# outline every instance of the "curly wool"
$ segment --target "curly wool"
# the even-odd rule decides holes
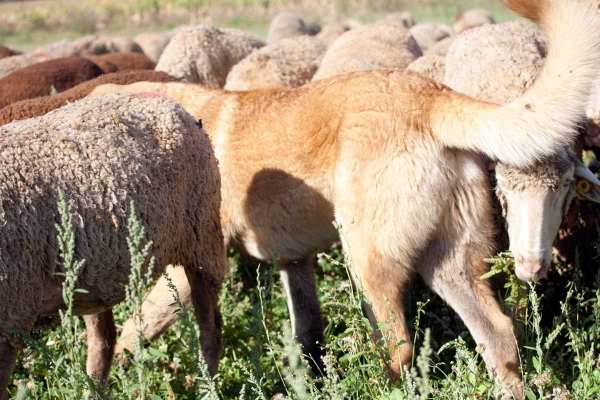
[[[454,33],[459,34],[469,29],[479,26],[487,24],[495,24],[495,20],[490,12],[484,9],[470,9],[463,12],[458,13],[456,23],[453,25]]]
[[[317,38],[325,40],[327,43],[331,43],[341,35],[347,31],[360,27],[362,24],[355,20],[338,20],[326,24],[316,36]]]
[[[86,56],[86,58],[92,61],[102,69],[104,73],[109,73],[124,70],[152,70],[156,67],[155,63],[143,54],[130,52],[128,53],[111,53],[94,56]]]
[[[118,51],[117,47],[113,45],[110,38],[97,35],[87,35],[72,41],[67,39],[36,49],[33,53],[41,53],[50,55],[53,58],[61,58],[77,56],[95,55]]]
[[[450,36],[441,40],[430,47],[423,53],[426,55],[433,55],[446,56],[447,53],[450,47],[456,38],[456,36]]]
[[[176,81],[176,79],[162,72],[147,70],[129,70],[103,75],[93,79],[82,83],[70,89],[52,96],[45,96],[19,101],[0,109],[0,126],[16,120],[21,120],[43,115],[57,108],[63,107],[69,103],[79,100],[85,97],[97,86],[110,83],[123,85],[141,81],[160,82],[169,82]]]
[[[410,28],[409,31],[416,41],[423,52],[426,52],[430,48],[440,41],[454,34],[452,28],[446,25],[442,24],[424,23],[426,24],[418,24]]]
[[[234,66],[228,75],[224,90],[243,91],[281,87],[295,88],[309,82],[318,68],[327,49],[326,41],[305,35],[283,39],[254,51],[248,56]]]
[[[317,25],[308,23],[298,15],[290,12],[281,12],[273,18],[270,24],[267,36],[267,43],[274,43],[282,39],[305,35],[315,35],[322,29]]]
[[[435,55],[424,55],[413,62],[407,67],[407,71],[408,70],[414,71],[435,81],[440,83],[443,81],[445,70],[445,59],[443,56]]]
[[[51,94],[52,86],[59,92],[63,91],[104,73],[101,68],[91,61],[84,58],[74,57],[70,57],[38,63],[19,70],[1,79],[0,80],[0,107],[4,107],[17,101]]]
[[[160,32],[143,33],[134,37],[134,42],[139,45],[145,55],[154,62],[157,63],[164,50],[176,32],[175,30],[170,30],[172,31]]]
[[[520,22],[508,22],[495,25],[485,25],[469,30],[458,36],[446,55],[446,70],[443,83],[457,91],[484,101],[500,104],[505,104],[520,96],[535,80],[543,64],[546,53],[546,45],[541,33],[531,26]]]
[[[394,25],[381,23],[351,30],[343,34],[332,43],[326,53],[317,71],[313,77],[313,81],[352,71],[387,69],[403,69],[423,54],[416,41],[405,28]]]
[[[76,239],[75,259],[86,261],[77,285],[90,293],[75,295],[75,314],[95,313],[111,307],[125,298],[124,285],[128,280],[130,268],[126,221],[130,214],[130,203],[135,203],[137,217],[145,227],[147,240],[153,241],[152,253],[156,260],[157,274],[169,263],[180,264],[199,269],[209,276],[214,287],[219,289],[225,273],[224,257],[219,217],[220,195],[220,179],[216,160],[208,137],[185,110],[170,98],[155,94],[115,94],[84,99],[40,117],[16,122],[0,127],[0,271],[0,340],[16,344],[10,330],[30,331],[37,317],[56,314],[63,303],[61,293],[62,278],[55,273],[65,271],[56,261],[61,259],[56,236],[58,190],[63,192],[73,214]]]
[[[23,68],[42,62],[51,60],[53,58],[46,54],[31,53],[33,54],[27,54],[13,55],[13,56],[0,59],[0,78],[7,76]]]
[[[263,41],[246,32],[236,29],[217,29],[211,26],[198,26],[191,28],[184,29],[173,37],[162,54],[155,70],[165,72],[184,82],[199,83],[214,88],[222,88],[225,84],[227,75],[233,66],[249,54],[253,49],[263,47]]]

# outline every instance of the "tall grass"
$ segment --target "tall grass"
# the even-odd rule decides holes
[[[476,346],[460,319],[419,281],[414,281],[407,305],[416,350],[413,366],[407,367],[402,380],[394,385],[387,376],[388,351],[375,340],[372,326],[361,310],[361,302],[366,301],[351,285],[343,256],[338,248],[318,256],[318,288],[326,322],[326,372],[320,377],[311,374],[297,344],[292,340],[286,303],[277,270],[271,265],[254,266],[245,264],[237,253],[229,252],[230,274],[220,296],[224,325],[223,339],[224,349],[216,385],[209,375],[198,344],[199,332],[192,312],[184,308],[173,286],[174,303],[179,305],[180,320],[164,335],[154,342],[138,346],[134,355],[127,354],[133,365],[126,370],[120,363],[113,367],[104,398],[151,399],[318,399],[493,399],[500,391],[487,373],[480,354],[486,350]],[[491,259],[492,274],[508,274],[502,295],[505,311],[513,316],[519,342],[520,365],[527,399],[582,399],[600,398],[600,274],[595,273],[595,279],[581,280],[582,269],[576,268],[563,278],[567,281],[559,309],[551,309],[547,282],[526,286],[513,277],[514,264],[507,253]],[[79,319],[71,315],[68,306],[53,328],[38,327],[27,340],[28,346],[21,353],[9,393],[20,399],[79,399],[89,397],[102,398],[85,372],[86,350],[83,327]],[[147,267],[151,251],[143,245],[143,229],[133,217],[129,221],[132,249],[132,277],[128,300],[115,309],[116,320],[121,323],[140,305],[148,275],[141,272]],[[68,208],[61,202],[61,224],[57,227],[65,273],[64,297],[69,306],[77,290],[77,273],[84,260],[74,260],[74,237]],[[597,259],[585,259],[585,268],[598,268]]]

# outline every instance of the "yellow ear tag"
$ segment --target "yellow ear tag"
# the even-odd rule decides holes
[[[592,186],[591,182],[586,179],[582,178],[579,178],[577,182],[576,188],[577,192],[577,198],[581,200],[582,200],[586,199],[584,197],[579,194],[582,194],[588,193],[592,190]]]

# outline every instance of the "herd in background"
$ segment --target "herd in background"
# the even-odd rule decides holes
[[[293,88],[348,72],[370,70],[410,70],[481,101],[504,105],[523,95],[539,75],[547,54],[546,38],[537,28],[522,22],[495,23],[489,11],[479,9],[462,12],[453,27],[442,24],[416,23],[408,12],[393,13],[367,26],[353,20],[333,22],[322,27],[287,12],[273,18],[266,42],[245,31],[201,25],[178,28],[168,32],[142,34],[133,39],[92,36],[57,43],[26,54],[0,45],[0,125],[23,120],[0,128],[0,183],[0,193],[11,194],[13,203],[4,202],[0,211],[0,276],[17,276],[19,284],[0,292],[0,316],[16,316],[4,322],[0,334],[0,391],[9,380],[19,342],[4,334],[10,329],[29,331],[38,316],[60,308],[60,281],[51,275],[59,269],[39,271],[40,266],[53,265],[59,254],[54,231],[57,198],[54,188],[62,189],[79,219],[75,224],[80,236],[97,239],[83,244],[77,255],[92,265],[110,265],[126,261],[127,248],[123,229],[130,207],[124,201],[134,199],[138,214],[153,240],[159,274],[167,263],[186,267],[181,290],[183,301],[194,305],[202,333],[202,347],[213,375],[216,371],[221,344],[217,296],[226,260],[221,234],[219,173],[213,149],[202,127],[197,115],[161,94],[115,94],[85,98],[102,84],[128,85],[137,82],[184,82],[227,91],[244,91],[282,87]],[[92,300],[80,295],[78,313],[85,314],[119,301],[128,275],[115,276],[115,271],[129,271],[125,265],[120,268],[91,271],[80,282],[87,287],[99,287],[110,281]],[[554,251],[559,257],[572,263],[576,247],[598,226],[595,212],[582,217],[565,218]],[[600,143],[600,87],[590,100],[579,146],[575,150],[580,158],[582,146],[594,150]],[[106,340],[89,335],[88,350],[98,364],[88,363],[89,376],[105,379],[108,369]],[[114,341],[116,337],[112,315],[107,311],[85,319],[87,328],[103,331]],[[528,174],[528,185],[563,173],[565,166],[560,159]],[[32,268],[28,277],[1,258],[7,255]],[[517,181],[522,171],[503,165],[501,175]],[[502,219],[504,197],[498,189],[496,217]],[[49,252],[31,257],[31,249],[46,248]],[[18,174],[26,185],[5,180]],[[578,199],[565,214],[578,213]],[[28,238],[28,243],[13,239],[20,235]],[[96,161],[90,166],[84,161],[91,156]],[[104,177],[101,181],[89,181],[90,176]],[[499,238],[507,238],[504,231],[493,234]],[[116,239],[108,239],[115,232],[120,232]],[[152,140],[137,140],[147,134]],[[572,229],[577,223],[586,229]],[[519,391],[509,390],[517,399]]]

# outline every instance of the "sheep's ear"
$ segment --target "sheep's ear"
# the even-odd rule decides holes
[[[600,182],[592,172],[582,163],[578,159],[575,162],[575,168],[574,175],[577,180],[577,197],[598,203],[600,203]]]

